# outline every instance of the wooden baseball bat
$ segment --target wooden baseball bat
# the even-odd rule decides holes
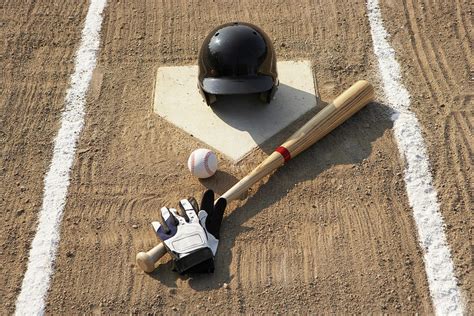
[[[364,80],[360,80],[346,90],[340,95],[330,104],[325,107],[290,137],[250,173],[233,186],[221,196],[229,202],[239,197],[251,187],[255,183],[271,173],[285,163],[302,152],[322,138],[357,112],[374,99],[374,90],[370,83]],[[155,263],[167,252],[163,244],[159,244],[149,251],[138,253],[136,257],[137,264],[146,272],[152,272],[155,268]]]

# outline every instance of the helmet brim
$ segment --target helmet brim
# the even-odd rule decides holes
[[[230,78],[226,77],[214,78],[205,78],[202,82],[202,88],[205,92],[213,94],[241,94],[258,93],[270,90],[274,86],[273,78],[269,76],[251,76],[253,77],[248,77]]]

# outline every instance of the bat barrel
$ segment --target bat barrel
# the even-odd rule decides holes
[[[374,100],[374,90],[371,84],[363,79],[354,84],[337,97],[332,103],[326,106],[283,143],[278,149],[283,152],[281,148],[286,149],[285,161],[289,160],[302,152],[329,133],[368,104]]]

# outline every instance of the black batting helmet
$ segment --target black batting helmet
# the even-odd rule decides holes
[[[276,91],[279,82],[277,72],[275,51],[269,37],[258,27],[249,23],[235,22],[221,25],[212,30],[205,39],[199,53],[199,62],[198,87],[208,106],[216,100],[216,95],[229,94],[237,94],[260,93],[260,98],[265,102],[269,103]]]

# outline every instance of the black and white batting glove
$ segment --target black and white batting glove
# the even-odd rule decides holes
[[[201,204],[201,209],[194,198],[184,199],[179,202],[180,212],[175,209],[163,207],[161,210],[162,222],[151,222],[156,233],[163,242],[174,260],[174,268],[179,274],[192,273],[208,273],[214,271],[214,257],[216,253],[219,240],[219,232],[226,204],[226,200],[221,198],[214,204],[214,194],[212,190],[209,190],[204,193]]]

